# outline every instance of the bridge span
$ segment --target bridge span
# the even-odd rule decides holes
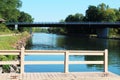
[[[93,27],[97,28],[95,27],[99,28],[97,27],[102,28],[116,28],[120,27],[120,22],[17,22],[13,23],[6,23],[7,26],[12,26],[12,27],[16,25],[18,25],[20,27],[66,27],[73,26],[86,27]]]
[[[97,32],[98,37],[107,38],[108,38],[109,34],[108,36],[109,32],[109,28],[120,28],[120,22],[17,22],[13,23],[6,23],[7,26],[11,27],[15,27],[16,30],[18,27],[72,27],[77,28],[75,27],[89,28],[94,28],[98,31]]]

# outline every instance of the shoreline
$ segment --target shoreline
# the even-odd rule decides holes
[[[17,41],[17,43],[15,43],[14,48],[18,50],[20,50],[23,45],[25,47],[27,45],[27,41],[31,38],[32,35],[28,35],[27,37],[23,37],[23,38]]]

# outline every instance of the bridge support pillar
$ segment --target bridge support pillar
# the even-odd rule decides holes
[[[15,30],[18,30],[18,24],[15,24]]]
[[[32,28],[30,28],[30,34],[32,34]]]
[[[97,31],[98,35],[98,38],[108,38],[109,36],[109,28],[101,28],[103,29],[98,29],[98,33]]]

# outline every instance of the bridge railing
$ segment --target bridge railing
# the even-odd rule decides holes
[[[26,50],[23,48],[25,47],[21,48],[21,50],[0,50],[0,55],[16,55],[20,56],[20,60],[12,61],[0,61],[0,65],[4,65],[8,64],[11,65],[13,64],[20,65],[20,73],[23,74],[24,72],[24,65],[28,65],[43,64],[64,64],[64,72],[67,73],[69,72],[69,64],[103,64],[104,66],[104,72],[107,73],[108,73],[108,50],[106,49],[103,51],[89,51],[73,50]],[[64,61],[25,61],[24,59],[26,55],[64,55]],[[104,59],[100,61],[70,61],[69,58],[70,55],[77,55],[92,56],[104,56]]]

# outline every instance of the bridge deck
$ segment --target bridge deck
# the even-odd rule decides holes
[[[22,75],[14,73],[6,74],[0,74],[0,80],[120,80],[120,77],[119,76],[109,72],[107,75],[105,73],[101,72],[77,72],[73,73],[26,73]]]

